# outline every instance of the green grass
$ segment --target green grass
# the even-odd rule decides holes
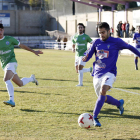
[[[84,76],[83,87],[76,87],[78,76],[75,71],[74,62],[74,54],[71,52],[56,50],[43,50],[44,54],[38,57],[31,53],[20,49],[16,49],[15,51],[18,62],[18,67],[17,72],[20,77],[30,77],[31,74],[35,74],[39,82],[39,86],[36,86],[32,83],[20,88],[14,84],[15,90],[15,97],[16,107],[12,108],[3,104],[2,102],[9,99],[3,80],[3,70],[0,71],[0,97],[1,101],[0,118],[0,140],[93,140],[91,139],[98,140],[127,140],[140,139],[140,113],[139,109],[140,103],[140,94],[134,94],[121,91],[116,89],[112,89],[107,93],[118,99],[125,99],[124,109],[125,107],[124,115],[120,116],[117,107],[106,104],[104,104],[99,116],[102,127],[99,128],[93,127],[87,130],[79,127],[77,121],[80,114],[84,113],[88,113],[92,114],[97,98],[93,86],[92,82],[92,78],[89,73],[85,73]],[[140,93],[140,70],[135,71],[134,66],[134,57],[130,56],[120,56],[117,63],[118,67],[118,74],[117,79],[113,86],[125,90],[133,92]],[[85,67],[90,67],[95,58],[92,58],[86,65]]]

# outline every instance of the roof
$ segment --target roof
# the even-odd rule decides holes
[[[94,7],[98,8],[102,8],[102,6],[108,6],[113,8],[115,4],[121,4],[126,6],[126,9],[129,8],[129,2],[133,2],[131,1],[136,2],[140,2],[140,0],[69,0],[71,1],[83,4]]]

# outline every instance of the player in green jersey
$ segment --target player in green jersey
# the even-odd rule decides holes
[[[86,63],[87,62],[83,62],[82,59],[86,50],[87,50],[87,43],[91,43],[91,45],[93,41],[92,40],[89,36],[85,34],[85,26],[81,23],[78,24],[78,29],[79,33],[78,33],[74,36],[72,40],[73,44],[72,49],[74,53],[75,51],[75,68],[77,73],[79,73],[78,77],[79,83],[79,84],[75,86],[83,86],[83,73],[86,72],[90,72],[91,74],[92,70],[92,67],[88,68],[84,68],[84,67]]]
[[[14,45],[18,45],[21,48],[34,53],[35,55],[39,56],[39,54],[43,54],[43,52],[39,50],[37,51],[35,51],[28,47],[22,44],[14,38],[9,36],[4,36],[4,29],[3,24],[0,24],[0,57],[1,65],[5,73],[4,74],[4,81],[6,85],[7,90],[9,95],[9,100],[7,101],[2,102],[7,105],[10,105],[11,107],[15,107],[14,96],[14,88],[12,84],[11,80],[20,87],[25,85],[30,82],[32,82],[38,85],[38,81],[36,79],[34,75],[30,75],[32,76],[29,78],[24,78],[20,79],[17,74],[16,72],[17,66],[17,61],[15,57],[14,49]]]

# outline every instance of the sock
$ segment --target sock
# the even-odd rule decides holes
[[[107,96],[100,95],[99,96],[96,102],[95,108],[93,114],[94,118],[98,118],[97,117],[105,101],[105,97]]]
[[[33,78],[23,78],[21,79],[23,83],[23,86],[30,82],[33,82]]]
[[[6,86],[9,96],[9,100],[12,100],[14,103],[14,88],[11,81],[10,80],[6,80],[8,81],[5,81]]]
[[[137,68],[138,59],[135,59],[135,65]]]
[[[83,70],[79,70],[79,77],[78,75],[79,79],[79,84],[82,85],[83,83]]]
[[[107,96],[107,100],[106,103],[117,106],[117,107],[120,106],[120,101],[116,99],[109,95],[105,95]]]
[[[90,68],[83,68],[82,71],[83,69],[83,73],[88,72],[90,72]]]

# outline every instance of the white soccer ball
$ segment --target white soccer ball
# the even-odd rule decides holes
[[[93,126],[93,116],[91,114],[87,113],[84,113],[80,115],[78,119],[78,123],[80,127],[88,129],[89,128]]]

